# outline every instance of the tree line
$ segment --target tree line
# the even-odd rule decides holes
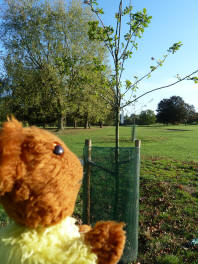
[[[198,114],[196,111],[194,106],[188,104],[184,101],[182,97],[178,96],[173,96],[171,97],[160,101],[156,110],[157,114],[152,110],[146,110],[142,111],[139,115],[132,114],[130,117],[126,116],[125,115],[125,120],[124,124],[127,125],[137,124],[140,125],[150,125],[156,123],[171,124],[175,125],[176,124],[181,124],[179,123],[187,124],[198,123]]]

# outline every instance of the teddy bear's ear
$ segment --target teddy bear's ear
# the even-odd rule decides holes
[[[4,193],[9,192],[11,191],[15,181],[17,177],[17,168],[20,162],[21,146],[22,143],[24,139],[23,128],[21,123],[17,121],[14,117],[10,117],[12,118],[8,118],[8,121],[4,123],[0,132],[0,196],[6,194]]]

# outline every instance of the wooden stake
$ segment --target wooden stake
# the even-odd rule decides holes
[[[135,140],[135,147],[140,148],[141,144],[141,140]]]

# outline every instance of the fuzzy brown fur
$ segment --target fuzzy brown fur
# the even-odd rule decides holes
[[[113,221],[109,221],[103,222],[102,221],[97,223],[96,224],[92,230],[85,234],[85,239],[86,243],[91,244],[92,248],[92,250],[98,257],[98,264],[114,264],[118,262],[122,254],[125,242],[125,233],[123,230],[124,223],[117,223]]]
[[[8,215],[18,223],[30,227],[37,227],[38,225],[49,226],[58,223],[67,216],[69,216],[73,213],[76,197],[80,187],[80,182],[82,178],[82,168],[80,162],[76,157],[65,145],[61,140],[54,135],[36,127],[24,128],[17,120],[13,119],[11,121],[4,123],[0,136],[0,199]],[[56,144],[60,144],[65,152],[61,155],[57,155],[53,153],[54,148]]]
[[[0,200],[9,216],[19,224],[34,228],[40,225],[45,226],[53,225],[58,223],[67,216],[71,216],[73,212],[76,199],[81,183],[83,173],[81,164],[77,157],[72,153],[58,137],[44,130],[34,127],[23,128],[20,122],[13,118],[3,124],[0,134]],[[92,250],[98,257],[98,264],[116,264],[121,257],[125,241],[125,233],[123,230],[123,223],[118,223],[111,221],[97,223],[93,229],[89,226],[84,225],[79,228],[80,232],[84,233],[85,243],[91,244]],[[56,145],[61,145],[64,151],[61,155],[54,154],[54,149]]]

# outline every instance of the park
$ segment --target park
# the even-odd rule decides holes
[[[173,27],[183,22],[183,16],[178,12],[176,2],[172,7],[171,15],[166,24],[159,16],[165,6],[164,2],[156,6],[153,0],[150,5],[144,1],[116,0],[105,3],[99,0],[61,0],[57,1],[19,0],[0,0],[0,32],[2,37],[0,41],[0,122],[3,132],[6,120],[18,119],[23,126],[24,131],[31,131],[35,126],[44,131],[61,140],[75,155],[83,167],[83,177],[72,216],[77,220],[78,225],[86,224],[93,225],[99,221],[113,220],[125,223],[126,243],[119,264],[198,264],[198,156],[197,143],[198,138],[197,85],[198,81],[195,52],[196,40],[190,41],[191,26],[187,26],[188,21],[181,27]],[[6,212],[6,208],[0,205],[0,234],[13,223]],[[55,139],[53,155],[64,155],[64,149]],[[7,262],[2,264],[25,264],[22,255],[20,263],[15,263],[13,258],[4,256]],[[3,148],[0,152],[0,162],[5,163],[4,155],[11,158]],[[0,195],[3,187],[3,170],[0,174]],[[98,264],[117,264],[118,259],[111,262],[105,261]],[[30,146],[24,141],[20,147],[24,150]],[[182,2],[182,13],[187,9],[186,3]],[[0,134],[0,148],[5,137]],[[191,19],[195,16],[193,8],[188,6],[192,12]],[[145,35],[146,45],[142,46],[142,39]],[[163,32],[162,26],[167,30],[158,37],[159,32]],[[27,140],[35,139],[31,134]],[[174,21],[176,14],[179,22]],[[187,43],[186,49],[182,37]],[[79,264],[75,260],[70,264]],[[33,160],[25,158],[25,162]],[[20,184],[15,187],[20,189]]]
[[[141,140],[140,200],[139,223],[139,246],[138,259],[140,263],[196,263],[197,259],[197,246],[190,243],[198,236],[197,229],[198,189],[198,169],[197,146],[193,143],[197,140],[198,130],[198,125],[178,125],[176,126],[156,125],[150,126],[140,126],[136,128],[137,138]],[[102,128],[96,127],[86,130],[83,128],[68,128],[60,132],[55,132],[80,159],[83,159],[83,149],[85,140],[88,138],[92,140],[92,144],[101,147],[114,147],[114,133],[115,127],[106,127]],[[134,143],[131,138],[132,126],[122,126],[120,129],[120,147],[133,147]],[[82,191],[81,189],[76,205],[74,214],[76,218],[82,218]],[[1,220],[2,225],[8,221],[6,215],[2,211]]]
[[[188,246],[192,239],[197,237],[197,220],[198,198],[198,179],[197,171],[198,165],[197,152],[197,148],[194,143],[197,139],[197,135],[198,129],[197,125],[186,125],[172,126],[157,125],[155,126],[141,126],[137,128],[137,138],[141,140],[141,161],[140,184],[140,208],[139,253],[138,258],[140,263],[196,263],[197,259],[197,246]],[[105,127],[102,129],[98,128],[94,128],[88,131],[80,130],[72,133],[68,131],[63,135],[59,135],[77,155],[82,158],[82,150],[85,138],[90,138],[93,145],[104,147],[110,147],[114,146],[114,127]],[[121,147],[130,147],[134,145],[131,139],[131,132],[132,128],[123,126],[120,132],[120,143]],[[79,207],[76,208],[76,214],[81,214],[77,211],[82,206],[79,199]]]

